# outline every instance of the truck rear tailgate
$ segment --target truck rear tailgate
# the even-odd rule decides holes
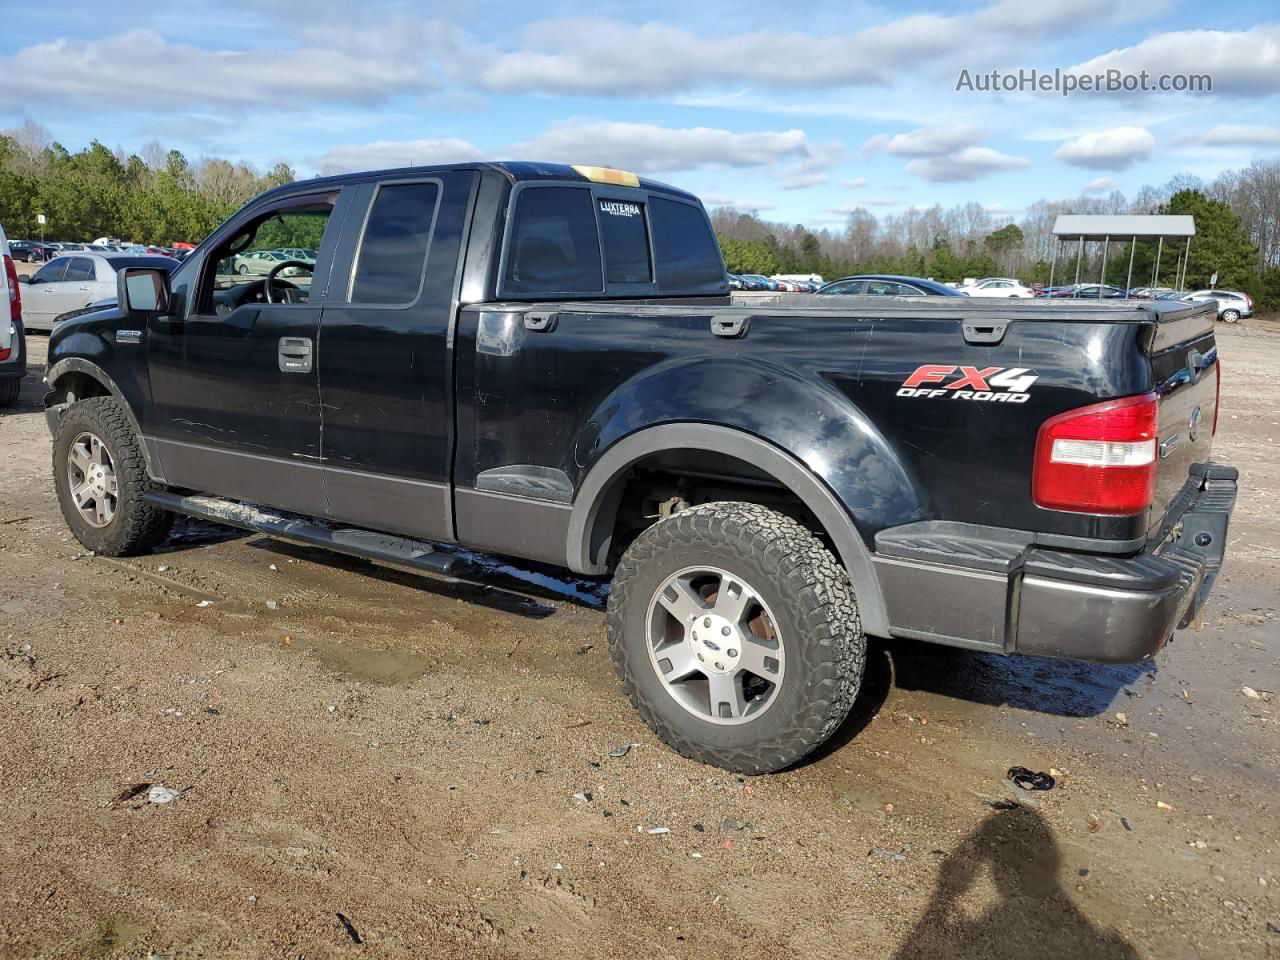
[[[1202,310],[1157,324],[1152,333],[1149,347],[1156,391],[1159,396],[1159,421],[1157,448],[1157,475],[1155,497],[1149,516],[1148,533],[1161,529],[1171,505],[1188,484],[1193,464],[1209,461],[1216,424],[1221,369],[1214,334],[1215,312]]]

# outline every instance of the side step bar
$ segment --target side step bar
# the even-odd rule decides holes
[[[167,510],[268,535],[280,539],[323,548],[341,553],[448,576],[464,575],[472,566],[461,558],[438,550],[430,543],[357,528],[327,526],[305,519],[230,500],[206,496],[187,496],[161,491],[147,492],[144,498],[148,503]]]

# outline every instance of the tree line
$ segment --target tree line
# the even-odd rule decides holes
[[[56,143],[40,125],[30,122],[0,135],[0,220],[11,238],[82,241],[108,236],[132,242],[170,246],[176,241],[199,242],[242,204],[263,190],[296,180],[295,172],[283,162],[262,175],[246,164],[215,158],[202,159],[193,165],[178,150],[167,150],[152,141],[138,155],[109,149],[97,140],[75,153]],[[47,218],[42,230],[36,219],[41,213]]]
[[[1223,173],[1209,184],[1189,175],[1179,175],[1160,187],[1143,187],[1131,200],[1117,190],[1104,197],[1085,196],[1065,201],[1042,200],[1030,205],[1019,220],[999,216],[973,202],[947,209],[937,205],[878,218],[861,206],[851,210],[842,229],[811,229],[801,225],[769,222],[757,216],[720,207],[711,214],[730,273],[817,273],[828,279],[859,273],[890,273],[929,277],[946,282],[991,275],[1012,276],[1029,283],[1073,283],[1079,261],[1081,281],[1098,281],[1106,256],[1105,281],[1123,286],[1132,276],[1132,286],[1174,286],[1184,273],[1187,289],[1206,288],[1216,272],[1218,287],[1247,291],[1260,309],[1280,309],[1280,161],[1274,160]],[[1065,214],[1189,214],[1195,217],[1196,233],[1184,258],[1185,241],[1140,240],[1135,242],[1086,242],[1080,250],[1075,240],[1057,244],[1051,230],[1058,215]]]

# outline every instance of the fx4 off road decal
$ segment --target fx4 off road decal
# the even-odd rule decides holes
[[[1029,368],[977,367],[938,364],[926,364],[918,367],[904,380],[896,395],[902,397],[1017,403],[1025,403],[1029,398],[1028,390],[1039,376],[1029,373]]]

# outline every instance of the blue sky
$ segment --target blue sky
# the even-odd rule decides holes
[[[707,201],[813,226],[838,226],[852,207],[897,214],[914,205],[978,203],[1011,218],[1036,199],[1136,190],[1185,171],[1204,177],[1280,154],[1280,10],[1272,3],[1116,2],[1112,0],[997,0],[969,3],[697,3],[404,3],[261,0],[134,0],[127,8],[97,0],[24,5],[0,38],[0,127],[34,119],[72,150],[93,139],[134,152],[152,138],[188,154],[248,161],[262,168],[285,159],[304,176],[323,171],[478,158],[539,159],[613,165],[655,176],[696,192]],[[1022,69],[1089,75],[1106,70],[1210,74],[1213,93],[1083,93],[957,91],[959,75]]]

